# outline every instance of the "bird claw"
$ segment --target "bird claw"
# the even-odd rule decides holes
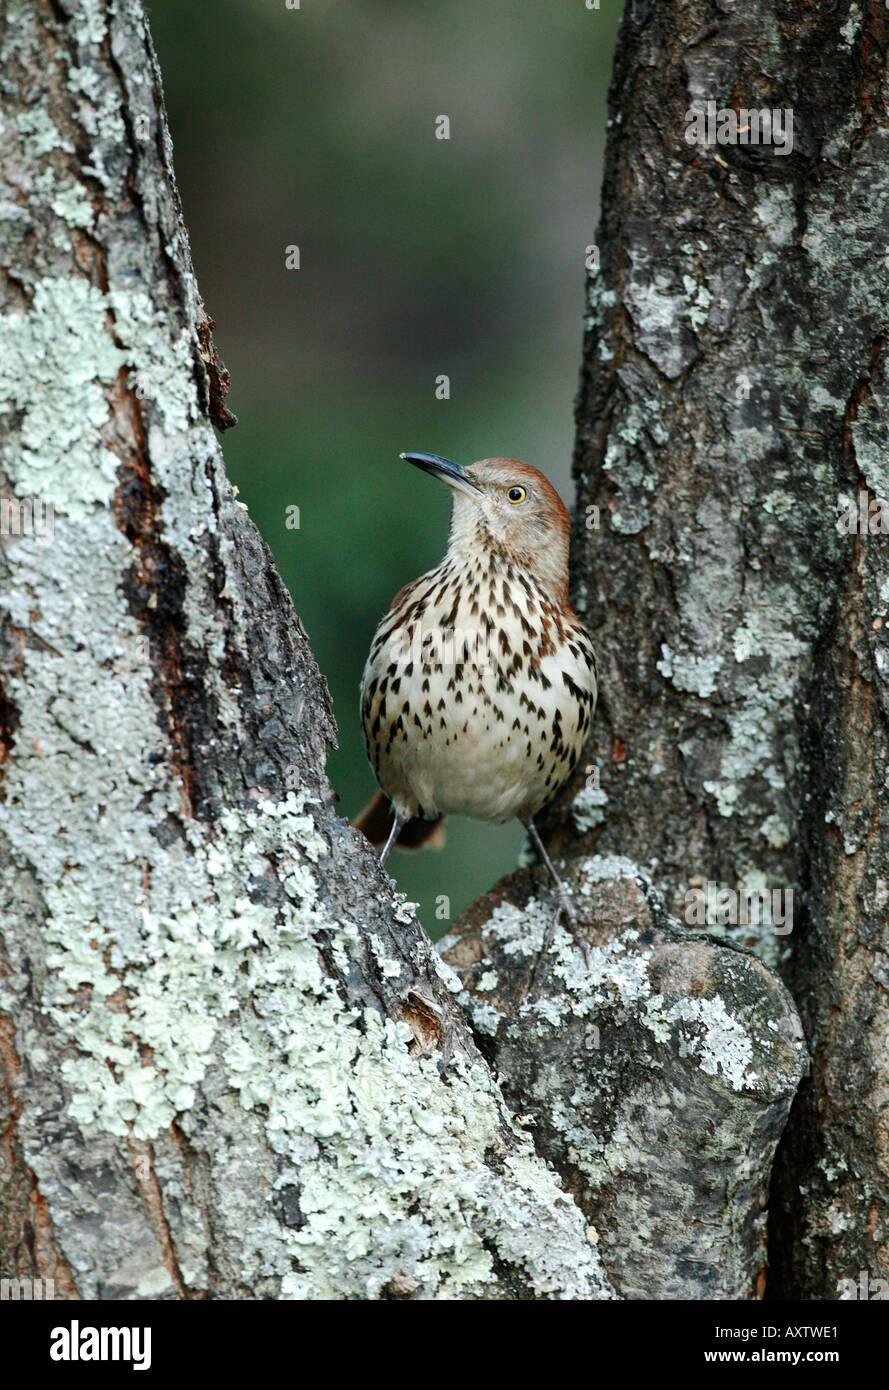
[[[574,946],[579,950],[588,969],[590,968],[590,960],[588,952],[588,943],[580,932],[580,919],[572,899],[563,885],[559,893],[559,903],[549,936],[550,938],[560,923],[563,913],[567,919],[567,929],[572,939]]]
[[[586,941],[579,934],[579,918],[573,902],[566,889],[560,884],[558,895],[558,904],[554,917],[545,932],[541,948],[529,980],[529,989],[533,990],[536,985],[540,967],[552,944],[557,930],[561,923],[564,914],[567,919],[567,929],[575,947],[580,950],[587,968],[591,968]]]
[[[553,923],[553,930],[560,924],[563,914],[567,917],[572,929],[577,927],[578,921],[577,913],[572,900],[568,893],[563,890],[559,892],[559,902]]]

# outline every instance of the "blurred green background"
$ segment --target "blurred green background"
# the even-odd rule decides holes
[[[621,0],[557,0],[299,0],[155,0],[148,11],[163,73],[178,179],[199,282],[232,383],[229,403],[241,422],[222,440],[228,472],[274,553],[331,690],[340,738],[328,769],[344,815],[354,816],[375,789],[358,722],[358,685],[374,628],[399,587],[438,562],[446,547],[450,497],[446,489],[399,460],[401,450],[433,451],[466,463],[492,454],[518,457],[543,469],[571,504],[569,471],[583,323],[585,248],[595,240],[611,64]],[[388,866],[436,938],[471,900],[514,866],[523,831],[453,820],[443,852],[394,853]],[[435,399],[436,377],[450,378],[450,400]],[[450,118],[450,140],[434,138],[439,115]],[[299,269],[286,269],[287,247],[299,247]],[[299,529],[287,529],[288,507],[299,509]]]

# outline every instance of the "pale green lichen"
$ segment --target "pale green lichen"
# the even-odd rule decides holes
[[[441,982],[450,993],[459,994],[462,989],[462,984],[458,976],[451,966],[441,959],[437,951],[432,958],[434,968]]]
[[[768,246],[776,249],[786,247],[792,240],[796,231],[796,210],[792,190],[770,183],[765,189],[760,190],[754,208],[755,216],[765,230]],[[765,257],[769,263],[773,263],[776,257],[770,252],[766,252]]]
[[[92,228],[95,217],[93,203],[81,186],[75,185],[56,194],[52,199],[50,205],[55,214],[73,227],[87,229]]]
[[[37,284],[28,311],[0,315],[0,412],[22,411],[21,428],[8,431],[0,450],[0,462],[21,496],[31,494],[52,502],[56,511],[82,518],[95,503],[105,502],[114,490],[119,459],[101,440],[101,431],[110,419],[106,391],[126,364],[145,379],[164,428],[170,433],[184,429],[196,413],[195,389],[190,374],[191,353],[185,333],[172,342],[146,296],[140,292],[103,294],[80,276],[46,277]]]
[[[765,819],[760,827],[760,831],[770,846],[778,849],[783,848],[791,841],[791,831],[783,819],[778,814],[772,814]]]
[[[394,979],[401,975],[404,968],[400,962],[388,955],[381,937],[376,933],[369,933],[368,937],[374,954],[375,959],[383,977],[387,979]]]
[[[91,102],[96,103],[101,97],[101,86],[98,73],[90,68],[79,67],[72,65],[68,71],[68,84],[71,91],[76,94],[85,96]]]
[[[717,995],[711,998],[683,999],[674,1004],[666,1014],[666,1022],[691,1025],[682,1029],[680,1048],[695,1056],[702,1071],[707,1074],[722,1076],[734,1090],[740,1092],[754,1085],[756,1078],[752,1068],[754,1057],[754,1046],[748,1031],[744,1024],[729,1013],[722,998]]]
[[[851,423],[851,429],[856,461],[870,488],[878,498],[885,499],[889,496],[889,463],[887,459],[887,447],[889,436],[885,420],[868,415]]]
[[[696,330],[700,328],[707,322],[708,312],[712,297],[707,287],[703,284],[699,285],[692,276],[685,274],[682,279],[688,297],[691,302],[687,310],[689,319],[692,325]]]
[[[473,1027],[477,1032],[495,1037],[505,1016],[487,1001],[478,1001],[466,993],[462,993],[458,998],[459,1003],[470,1012]]]
[[[104,388],[113,382],[126,357],[108,333],[106,298],[81,277],[46,278],[37,284],[28,312],[0,315],[0,413],[16,410],[23,412],[19,441],[15,431],[8,431],[0,452],[3,468],[14,479],[19,495],[31,494],[52,501],[57,511],[65,510],[71,515],[83,515],[91,504],[105,500],[113,489],[119,460],[97,437],[109,414]]]
[[[311,913],[294,924],[278,924],[276,911],[252,903],[236,885],[269,868],[269,854],[279,856],[284,871],[305,855],[302,828],[304,800],[291,793],[284,804],[263,806],[241,819],[230,813],[224,818],[228,875],[204,882],[203,856],[190,857],[182,866],[182,896],[164,911],[141,910],[138,934],[116,938],[116,961],[105,964],[113,933],[96,920],[95,906],[64,879],[59,889],[46,891],[52,912],[46,927],[47,964],[54,973],[50,1011],[59,1029],[66,1033],[79,1055],[65,1062],[62,1072],[72,1091],[71,1116],[84,1126],[93,1125],[109,1133],[151,1139],[193,1103],[195,1090],[214,1059],[218,1025],[241,1005],[255,982],[258,956],[273,948],[279,968],[285,963],[291,980],[312,990],[320,981],[317,958],[307,942]],[[105,1000],[120,988],[126,995],[126,1010],[111,1012]],[[85,985],[89,990],[89,1006],[72,1009],[72,999]],[[232,858],[236,843],[241,879],[232,876]]]
[[[101,0],[75,0],[71,7],[72,15],[76,17],[77,31],[82,43],[90,45],[101,45],[105,38],[107,30],[105,7]]]
[[[571,813],[577,830],[581,833],[594,828],[604,822],[605,816],[604,808],[608,800],[607,794],[600,788],[591,787],[581,789],[571,802]]]
[[[702,784],[704,790],[715,798],[717,810],[722,817],[729,818],[734,814],[735,807],[741,794],[741,788],[735,782],[706,780]]]
[[[798,505],[797,499],[790,494],[776,490],[765,495],[762,502],[763,510],[768,514],[783,518],[790,516]]]
[[[419,904],[407,900],[406,894],[398,892],[394,896],[394,904],[393,914],[396,921],[407,924],[413,921]]]
[[[659,672],[679,690],[694,693],[704,698],[712,694],[717,687],[717,677],[722,666],[722,659],[718,654],[698,655],[691,653],[674,653],[668,644],[662,642],[661,647],[662,656],[656,664]]]
[[[568,1014],[577,1017],[599,1014],[604,1007],[618,1005],[637,1016],[660,1045],[673,1038],[680,1054],[692,1057],[705,1074],[722,1076],[735,1091],[742,1091],[756,1082],[753,1066],[756,1048],[744,1020],[730,1012],[721,995],[679,1000],[668,1006],[651,981],[652,949],[640,947],[638,929],[629,927],[604,944],[586,947],[582,952],[571,933],[560,927],[549,933],[553,974],[564,982],[565,993],[521,1000],[516,1012],[517,1018],[537,1018],[557,1028]],[[534,898],[521,910],[505,903],[499,904],[482,928],[482,940],[494,943],[506,955],[534,956],[542,949],[551,908]],[[627,876],[650,892],[650,882],[631,861],[615,856],[592,856],[580,865],[581,885]],[[496,1032],[492,1018],[485,1031]]]
[[[15,120],[15,127],[37,160],[57,149],[66,153],[74,154],[74,147],[69,140],[64,139],[48,114],[42,106],[31,106],[18,114]],[[0,124],[0,135],[4,129]]]
[[[850,48],[855,42],[861,29],[862,19],[860,7],[853,1],[849,8],[847,19],[839,31],[845,47]]]
[[[145,293],[112,291],[108,296],[108,303],[113,313],[115,336],[126,351],[126,360],[132,370],[130,384],[158,406],[164,429],[169,434],[185,430],[197,416],[197,402],[191,373],[192,351],[190,332],[184,327],[172,338],[165,318]]]

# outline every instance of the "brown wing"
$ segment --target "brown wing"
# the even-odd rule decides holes
[[[362,831],[376,847],[384,845],[392,828],[393,814],[391,803],[382,791],[378,790],[367,805],[352,822],[353,826]],[[444,817],[440,816],[433,820],[413,818],[404,825],[396,842],[399,847],[407,849],[429,848],[438,849],[443,847],[445,840]]]

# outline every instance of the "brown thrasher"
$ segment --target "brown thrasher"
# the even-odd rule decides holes
[[[532,818],[571,778],[589,731],[597,696],[597,666],[592,640],[568,603],[569,514],[554,488],[535,467],[507,458],[486,458],[466,468],[431,453],[404,453],[400,457],[441,480],[454,491],[449,550],[440,564],[399,591],[374,638],[362,680],[361,712],[368,755],[382,789],[354,823],[377,845],[386,839],[382,863],[395,842],[412,848],[432,838],[444,815],[457,814],[499,823],[519,817],[556,882],[561,907],[573,917],[572,904],[543,846]]]

